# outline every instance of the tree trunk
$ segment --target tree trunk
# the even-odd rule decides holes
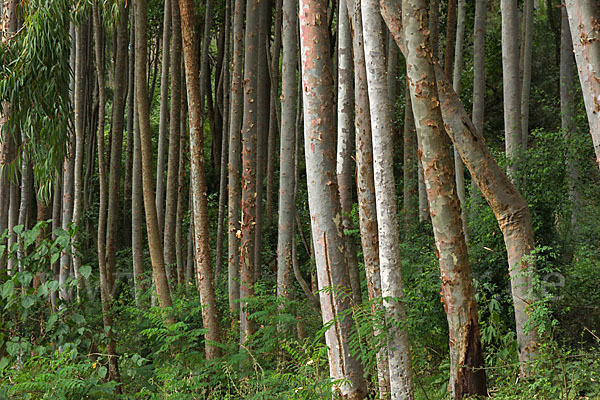
[[[404,146],[403,159],[403,203],[406,233],[409,233],[416,223],[420,210],[418,201],[419,197],[418,191],[419,189],[419,167],[420,163],[417,157],[417,138],[416,131],[410,98],[410,92],[407,85],[405,92],[405,111],[403,141]]]
[[[149,102],[146,77],[146,69],[143,60],[147,60],[147,0],[135,0],[135,36],[136,62],[135,66],[136,78],[135,86],[137,105],[137,112],[139,121],[141,161],[144,209],[145,209],[148,243],[153,271],[153,276],[160,305],[162,309],[172,307],[172,302],[165,269],[163,253],[158,224],[154,190],[152,152],[151,133],[149,114]],[[173,322],[173,317],[165,316],[168,323]]]
[[[448,0],[447,9],[446,32],[444,62],[443,66],[445,75],[448,77],[452,76],[454,60],[455,58],[455,45],[457,29],[457,0]]]
[[[186,190],[187,175],[185,166],[189,164],[186,157],[187,151],[187,143],[186,139],[187,135],[186,106],[187,102],[185,93],[184,82],[185,78],[184,71],[180,71],[182,74],[181,78],[180,103],[180,117],[179,115],[180,131],[179,160],[180,166],[178,170],[178,192],[177,211],[176,234],[176,256],[177,262],[178,284],[183,285],[191,280],[186,278],[186,261],[184,258],[184,248],[186,248],[187,239],[183,229],[183,221],[187,205],[189,202],[189,190]],[[183,62],[180,56],[180,64]]]
[[[244,60],[244,0],[234,0],[232,42],[232,49],[231,98],[229,128],[230,135],[229,142],[228,167],[228,288],[229,308],[235,320],[238,318],[240,309],[239,305],[240,291],[239,275],[240,267],[240,251],[239,246],[240,242],[238,234],[240,230],[240,204],[241,200],[240,173],[241,132],[243,112],[242,71]]]
[[[165,150],[166,145],[169,108],[169,82],[170,52],[170,39],[171,35],[172,11],[171,0],[165,0],[164,5],[164,14],[162,38],[163,45],[161,67],[159,128],[156,173],[156,204],[158,223],[161,239],[164,227],[165,213],[165,175],[164,175],[167,151]]]
[[[164,239],[165,261],[172,289],[177,286],[176,230],[177,216],[177,208],[179,193],[178,187],[179,169],[180,162],[179,158],[180,134],[181,79],[181,27],[178,0],[168,0],[171,4],[172,25],[173,29],[171,55],[171,103],[169,125],[169,136],[167,178]]]
[[[355,166],[352,159],[353,151],[353,142],[354,118],[352,40],[346,0],[340,0],[339,4],[338,35],[338,46],[337,113],[337,163],[336,170],[342,214],[343,232],[352,230],[351,214],[353,205],[353,174]],[[353,306],[361,305],[362,300],[356,243],[353,237],[344,233],[349,274],[352,293]]]
[[[518,168],[518,158],[522,143],[521,122],[521,101],[520,90],[521,84],[519,66],[519,31],[518,8],[517,0],[501,0],[502,24],[502,55],[503,77],[504,111],[505,139],[505,150],[508,163],[508,174],[511,179],[515,181]]]
[[[531,81],[532,69],[532,52],[534,21],[534,0],[525,0],[523,7],[524,9],[522,33],[522,44],[520,58],[520,62],[522,66],[521,106],[521,132],[522,136],[521,145],[523,150],[527,150],[528,144],[529,118]]]
[[[297,91],[296,72],[298,64],[298,51],[297,18],[298,2],[294,0],[284,0],[282,20],[282,40],[283,48],[282,71],[281,118],[280,159],[279,208],[277,251],[278,262],[277,269],[277,295],[289,299],[292,285],[291,271],[293,267],[294,225],[294,213],[296,208],[295,197],[295,175],[294,170],[295,166],[296,106]]]
[[[427,11],[425,0],[403,0],[403,20],[406,48],[407,72],[416,127],[422,147],[421,157],[431,214],[437,253],[439,259],[442,284],[442,299],[447,316],[449,329],[450,363],[450,376],[449,389],[455,399],[460,400],[466,395],[487,395],[484,367],[478,322],[477,308],[466,244],[462,230],[459,202],[456,193],[452,157],[447,146],[448,139],[444,132],[442,117],[438,102],[433,59],[429,50],[429,36],[418,27],[426,17]]]
[[[223,94],[222,109],[223,107],[222,139],[220,156],[219,183],[219,195],[218,218],[215,281],[217,282],[221,274],[223,261],[223,249],[225,208],[227,204],[226,194],[227,186],[227,167],[229,139],[230,89],[230,48],[231,38],[230,29],[231,23],[230,19],[231,7],[231,0],[226,0],[226,6],[224,24],[225,22],[225,31],[223,56],[222,81],[222,86],[227,89],[222,90]]]
[[[205,352],[208,360],[220,357],[220,349],[217,345],[220,341],[219,317],[217,307],[213,279],[212,262],[209,235],[208,207],[203,136],[203,121],[200,94],[200,87],[204,71],[198,76],[199,63],[198,54],[195,47],[198,42],[196,32],[194,28],[195,14],[193,0],[180,0],[181,23],[189,118],[190,122],[190,143],[191,169],[190,184],[192,189],[194,231],[195,246],[197,253],[197,260],[196,277],[203,307],[202,311],[203,325],[208,330],[205,340]],[[210,0],[207,3],[206,25],[210,20]],[[205,53],[208,37],[205,35],[203,45]]]
[[[116,354],[116,343],[113,338],[113,331],[107,327],[113,327],[113,319],[111,311],[112,293],[107,277],[105,253],[107,192],[105,150],[104,128],[105,112],[105,97],[104,41],[103,26],[100,19],[99,2],[93,2],[94,47],[98,87],[98,97],[99,101],[97,135],[99,191],[99,211],[97,245],[100,285],[100,291],[102,307],[103,324],[109,338],[109,343],[107,347],[107,353],[109,357],[109,378],[118,382],[120,378],[118,366],[118,358]]]
[[[598,165],[600,169],[600,28],[599,24],[600,18],[600,5],[592,0],[569,0],[565,2],[568,15],[575,57],[577,65],[591,134]]]
[[[579,179],[580,175],[579,168],[577,161],[577,151],[572,146],[574,138],[577,132],[576,127],[574,95],[574,82],[575,62],[573,56],[573,47],[566,8],[561,8],[561,46],[560,69],[560,90],[561,112],[561,127],[567,150],[566,161],[567,182],[569,198],[571,205],[570,228],[572,237],[577,237],[578,230],[577,223],[577,218],[581,200],[581,193],[579,185]]]
[[[334,95],[330,51],[329,35],[327,27],[321,19],[327,15],[327,2],[323,0],[300,0],[300,28],[304,115],[305,155],[306,159],[309,205],[311,217],[314,251],[317,268],[323,324],[334,323],[324,334],[328,348],[330,376],[335,379],[348,380],[338,388],[344,399],[362,399],[366,391],[361,364],[350,354],[349,343],[349,336],[353,321],[344,315],[350,307],[350,299],[343,294],[350,288],[344,247],[338,186],[335,177],[335,164]]]
[[[384,299],[383,305],[385,311],[388,354],[390,374],[390,382],[392,399],[413,399],[412,366],[408,333],[405,327],[399,327],[394,321],[403,324],[406,320],[403,298],[400,252],[399,228],[398,224],[395,182],[393,171],[393,132],[391,108],[386,86],[384,46],[381,30],[381,17],[378,11],[378,4],[376,0],[362,0],[361,5],[364,40],[364,52],[365,56],[371,121],[375,191],[379,246],[379,265],[381,277],[381,293]]]
[[[359,1],[349,1],[348,8],[353,30],[355,105],[355,111],[354,122],[355,126],[356,168],[359,220],[360,233],[369,299],[374,316],[379,312],[377,299],[381,297],[381,282],[379,262],[379,244],[374,182],[371,123],[364,49],[361,6]],[[382,346],[376,355],[379,392],[380,399],[388,399],[390,392],[390,376],[387,349]],[[375,337],[385,333],[375,328],[373,333]]]
[[[241,266],[240,271],[240,297],[241,301],[240,310],[240,343],[244,343],[253,332],[252,322],[248,320],[248,312],[245,299],[253,296],[253,290],[255,274],[255,232],[257,192],[257,183],[256,178],[258,174],[257,155],[257,94],[258,82],[257,84],[259,33],[259,24],[260,2],[256,0],[248,0],[246,11],[246,28],[244,74],[244,112],[242,128],[242,160],[243,164],[242,183],[242,197],[241,206],[242,212],[241,235],[240,262]]]

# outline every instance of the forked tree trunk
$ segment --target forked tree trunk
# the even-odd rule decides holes
[[[597,1],[591,0],[565,0],[570,27],[574,51],[590,129],[598,166],[600,169],[600,22],[600,6]]]
[[[370,108],[369,103],[365,61],[361,6],[360,1],[348,1],[348,10],[352,25],[353,33],[355,103],[354,107],[355,111],[354,120],[356,136],[355,136],[358,204],[360,233],[369,299],[373,315],[377,315],[379,311],[379,303],[377,299],[381,297],[381,282],[379,262],[379,249],[377,216],[375,198]],[[382,346],[376,354],[379,392],[380,399],[388,399],[390,392],[390,377],[389,366],[386,348]],[[376,327],[373,333],[375,337],[386,334]]]
[[[335,379],[344,379],[348,381],[338,387],[343,399],[362,399],[366,391],[361,363],[349,353],[349,336],[353,322],[351,318],[344,315],[350,307],[350,300],[345,294],[350,288],[344,245],[338,187],[335,177],[335,147],[333,75],[331,65],[329,34],[324,19],[327,14],[327,2],[323,0],[301,0],[299,17],[300,23],[300,46],[303,88],[305,152],[307,171],[308,192],[314,250],[320,293],[320,300],[323,323],[333,325],[324,333],[328,348],[330,376]]]
[[[162,245],[160,237],[155,201],[151,135],[149,112],[149,102],[146,75],[146,68],[143,60],[147,60],[147,0],[135,0],[135,22],[136,40],[135,47],[136,51],[135,80],[137,111],[139,121],[143,195],[148,241],[155,285],[160,307],[164,309],[172,307],[172,302],[165,269]],[[165,316],[168,323],[174,322],[172,316]]]
[[[197,252],[197,258],[196,277],[203,307],[202,312],[203,324],[208,331],[205,337],[205,352],[208,360],[220,357],[220,349],[218,345],[220,338],[219,316],[216,302],[209,235],[208,205],[205,169],[205,160],[203,136],[203,121],[200,94],[201,77],[197,73],[200,65],[196,49],[197,37],[194,27],[195,15],[193,0],[180,0],[181,23],[187,94],[190,125],[190,143],[191,169],[190,184],[192,189],[193,214],[195,247]],[[210,13],[210,0],[207,4],[207,13]],[[205,42],[209,36],[205,36]]]
[[[244,0],[234,0],[232,42],[232,52],[231,97],[229,129],[230,135],[228,161],[228,288],[229,308],[236,320],[239,315],[239,308],[240,288],[239,280],[240,260],[239,238],[238,233],[240,229],[240,204],[241,200],[240,169],[241,134],[243,110],[242,71],[244,60]]]
[[[421,157],[431,213],[434,234],[440,266],[442,285],[442,297],[449,327],[450,365],[450,376],[449,389],[455,399],[460,400],[466,395],[486,395],[487,391],[483,363],[483,357],[478,322],[478,314],[466,244],[462,230],[459,202],[456,193],[452,157],[449,150],[437,94],[433,59],[431,55],[428,35],[418,28],[427,15],[426,1],[422,0],[403,0],[403,22],[406,47],[407,73],[416,128],[422,147]]]
[[[277,270],[277,295],[289,299],[291,292],[293,263],[294,229],[294,218],[296,206],[295,201],[295,147],[296,125],[297,90],[296,73],[298,62],[298,55],[297,14],[298,4],[297,0],[283,0],[282,27],[282,43],[283,47],[282,70],[281,119],[279,201],[277,255],[278,259]]]

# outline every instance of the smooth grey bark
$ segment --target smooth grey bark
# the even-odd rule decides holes
[[[296,121],[297,93],[296,72],[298,64],[298,29],[297,16],[298,4],[297,0],[283,0],[282,27],[282,79],[281,112],[280,163],[278,229],[277,252],[277,295],[289,299],[292,282],[291,277],[292,269],[299,282],[304,281],[294,263],[295,259],[293,250],[294,242],[294,219],[296,206],[295,199],[295,171]],[[305,292],[312,294],[305,281],[302,287]]]
[[[20,200],[17,225],[21,226],[23,231],[24,231],[28,228],[27,219],[29,211],[29,199],[33,182],[33,176],[29,158],[26,151],[23,151],[22,155],[21,164]],[[25,255],[24,235],[19,235],[17,239],[18,244],[17,249],[17,260],[18,272],[23,273],[26,267],[23,263],[23,259]],[[61,292],[64,300],[70,300],[67,294],[66,288],[61,288]],[[21,131],[21,143],[25,143],[27,139],[25,132]]]
[[[600,6],[596,0],[565,0],[567,10],[573,45],[584,101],[598,166],[600,169],[600,23]]]
[[[17,235],[13,228],[18,224],[18,218],[20,202],[19,198],[20,194],[19,185],[17,181],[11,181],[10,186],[8,225],[9,236],[8,241],[8,248],[10,248],[17,243]],[[9,257],[7,264],[7,269],[9,276],[13,276],[16,273],[17,269],[16,261],[14,257]],[[61,192],[59,197],[62,197],[62,190]],[[60,262],[58,262],[59,267],[60,269]],[[59,278],[58,273],[56,278]]]
[[[361,363],[351,355],[349,347],[349,336],[353,321],[349,316],[343,317],[350,307],[350,299],[345,294],[350,288],[344,245],[338,187],[335,177],[335,136],[333,75],[331,63],[329,33],[327,27],[320,19],[327,15],[328,3],[324,0],[301,0],[299,17],[300,35],[300,48],[302,71],[304,116],[305,155],[306,159],[309,208],[311,216],[312,234],[320,295],[320,300],[323,324],[332,324],[325,333],[331,377],[335,379],[343,379],[347,381],[337,388],[344,399],[363,399],[366,391]]]
[[[381,279],[381,293],[384,299],[383,304],[385,312],[388,357],[390,377],[391,396],[393,400],[413,399],[413,390],[412,367],[408,334],[405,326],[406,316],[403,301],[404,296],[401,269],[399,228],[395,187],[395,180],[393,172],[393,126],[391,108],[387,91],[387,86],[383,37],[381,30],[382,23],[377,0],[362,0],[361,5],[364,41],[364,51],[366,64],[372,135],[374,180],[375,186],[379,247],[379,264]]]
[[[518,156],[522,146],[521,113],[521,97],[520,92],[521,84],[519,66],[519,28],[518,7],[517,0],[501,0],[502,28],[502,55],[503,77],[504,113],[505,141],[505,150],[507,159],[509,164],[507,169],[509,177],[514,180],[518,169]]]
[[[523,13],[522,42],[520,58],[522,80],[521,93],[521,130],[522,138],[521,145],[523,150],[527,150],[528,144],[529,120],[530,98],[532,67],[532,51],[534,23],[534,0],[524,0]]]
[[[337,98],[337,158],[336,171],[342,214],[343,231],[352,229],[351,215],[353,204],[353,173],[355,167],[352,158],[353,153],[354,119],[353,76],[352,38],[346,0],[340,0],[339,6],[337,61],[338,61]],[[356,243],[353,237],[344,233],[345,242],[353,304],[355,306],[361,304],[362,300]]]
[[[180,158],[180,129],[181,83],[181,53],[182,49],[181,36],[181,29],[178,0],[169,0],[171,6],[172,26],[173,32],[170,58],[171,80],[171,105],[170,109],[167,172],[166,197],[164,224],[164,255],[171,289],[177,285],[176,231],[177,215],[177,207],[179,195],[178,185]]]
[[[466,16],[466,0],[458,0],[456,37],[454,65],[453,72],[453,87],[456,93],[460,96],[461,88],[461,78],[463,67],[464,51],[463,53]],[[464,165],[456,148],[454,148],[454,163],[456,187],[458,198],[460,203],[462,226],[466,241],[469,242],[468,231],[468,225],[466,207],[467,209],[464,175]]]
[[[229,309],[236,320],[239,315],[239,306],[240,288],[239,281],[240,259],[239,239],[240,223],[241,185],[240,178],[241,134],[243,111],[242,72],[244,60],[244,0],[234,0],[232,35],[231,97],[229,125],[230,136],[229,140],[228,169],[228,287]]]
[[[577,131],[576,122],[574,96],[574,88],[575,62],[573,54],[573,47],[567,12],[565,8],[561,8],[561,36],[560,59],[560,91],[561,113],[561,127],[564,140],[567,146],[567,152],[565,161],[567,176],[567,184],[571,208],[570,227],[572,236],[577,236],[577,219],[581,198],[581,193],[579,185],[579,181],[580,173],[577,161],[577,150],[573,149],[572,144]]]
[[[163,47],[162,51],[160,93],[160,107],[159,122],[158,145],[156,171],[156,203],[158,223],[159,230],[162,236],[164,227],[165,209],[164,199],[165,191],[165,168],[167,152],[165,148],[167,140],[167,132],[169,109],[169,79],[170,57],[170,43],[172,19],[172,8],[170,0],[165,0],[164,5],[164,14],[162,38]]]
[[[381,279],[379,265],[379,248],[377,215],[375,197],[373,162],[373,154],[370,111],[365,61],[361,6],[360,1],[351,1],[347,4],[353,31],[355,106],[354,122],[355,126],[356,167],[357,171],[356,175],[360,233],[367,285],[368,294],[373,315],[377,315],[379,311],[379,303],[377,299],[381,297]],[[387,349],[382,346],[376,354],[379,394],[379,398],[383,400],[388,398],[390,393],[390,376]],[[377,337],[384,334],[379,327],[375,327],[373,334]]]

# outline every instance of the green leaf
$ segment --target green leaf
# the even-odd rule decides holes
[[[13,280],[9,280],[2,285],[2,298],[5,299],[13,294],[14,290],[14,282]]]
[[[58,315],[56,313],[52,313],[48,319],[48,321],[46,325],[46,330],[51,330],[54,325],[58,319]]]
[[[36,296],[28,295],[21,300],[21,304],[25,309],[29,309],[35,302],[36,298],[34,297]]]
[[[83,265],[79,270],[80,274],[86,279],[88,279],[91,274],[92,270],[91,266],[87,265]]]
[[[100,366],[98,369],[98,373],[101,378],[104,379],[106,377],[107,373],[107,368],[104,366]]]

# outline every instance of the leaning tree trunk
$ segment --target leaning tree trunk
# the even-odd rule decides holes
[[[187,94],[190,125],[190,143],[191,169],[190,184],[192,188],[193,217],[194,227],[194,243],[197,254],[196,276],[202,303],[202,315],[204,327],[208,330],[205,341],[205,349],[207,360],[220,357],[220,349],[218,345],[220,338],[219,317],[217,307],[214,287],[210,241],[207,191],[205,171],[205,160],[203,136],[203,121],[200,94],[201,77],[197,74],[200,65],[196,46],[198,42],[196,32],[194,28],[195,14],[193,0],[180,0],[181,23]],[[211,12],[207,7],[206,13]]]
[[[329,36],[327,27],[321,19],[327,15],[327,0],[300,0],[300,50],[302,66],[304,117],[305,152],[307,171],[308,192],[315,260],[317,269],[323,324],[333,324],[324,334],[328,348],[330,376],[335,379],[344,379],[348,381],[338,387],[344,399],[362,399],[366,391],[361,364],[350,354],[349,337],[353,321],[349,316],[344,316],[351,306],[349,299],[344,292],[349,290],[350,286],[344,247],[338,187],[335,177],[335,164],[334,93],[332,85],[333,79],[331,64]]]
[[[571,32],[573,46],[589,124],[598,166],[600,167],[600,21],[600,6],[596,0],[566,0],[566,6]]]
[[[351,213],[353,205],[353,180],[354,164],[352,158],[353,148],[352,143],[354,126],[353,115],[354,117],[353,78],[352,38],[346,0],[341,0],[339,4],[338,33],[338,49],[337,109],[337,163],[336,170],[342,214],[343,230],[348,232],[352,227]],[[353,236],[344,233],[353,305],[360,305],[362,300],[356,243]]]
[[[257,82],[259,34],[259,24],[260,2],[256,0],[248,0],[246,11],[246,30],[244,72],[244,112],[242,130],[242,158],[243,162],[242,185],[242,199],[241,203],[242,211],[240,258],[240,297],[242,301],[240,305],[240,343],[244,343],[248,337],[252,335],[253,331],[252,321],[248,321],[248,313],[246,299],[253,296],[253,291],[255,272],[255,232],[257,192],[257,184],[256,180],[257,170],[257,90],[258,86]]]
[[[447,316],[450,340],[450,377],[449,388],[454,398],[460,400],[466,395],[486,395],[487,391],[483,366],[483,357],[478,322],[478,314],[466,244],[462,228],[459,203],[456,192],[452,159],[448,146],[448,139],[444,132],[444,124],[438,102],[433,58],[430,51],[429,36],[418,28],[426,18],[427,9],[425,0],[403,0],[403,22],[406,47],[407,73],[416,128],[422,146],[421,157],[431,213],[437,253],[439,258],[442,284],[442,299]]]
[[[295,201],[295,177],[294,170],[295,162],[296,106],[297,90],[296,73],[298,62],[298,55],[297,14],[298,4],[297,0],[283,0],[282,27],[282,43],[283,47],[282,70],[281,121],[280,158],[279,211],[277,250],[277,295],[286,298],[290,298],[292,283],[291,271],[293,267],[294,223],[294,218],[296,206]]]
[[[514,181],[518,170],[518,158],[522,143],[521,124],[521,101],[520,90],[521,84],[519,66],[519,31],[518,8],[517,0],[501,0],[502,24],[502,55],[503,77],[504,111],[505,141],[505,150],[507,159],[509,164],[507,169],[510,178]]]
[[[181,27],[178,0],[168,0],[171,4],[172,27],[171,68],[171,103],[169,123],[169,135],[168,158],[167,176],[166,199],[164,223],[164,236],[165,262],[168,272],[171,288],[176,287],[177,283],[176,235],[177,213],[177,206],[179,194],[178,188],[179,168],[180,125],[181,87]]]
[[[240,204],[241,200],[240,189],[240,162],[243,97],[242,88],[242,71],[244,59],[244,0],[235,0],[233,14],[232,51],[231,96],[229,130],[230,134],[229,143],[228,166],[228,288],[229,308],[236,320],[239,313],[240,286],[239,281],[240,257],[238,232],[240,228]]]
[[[140,136],[143,195],[148,241],[153,272],[153,276],[160,305],[162,309],[172,307],[172,302],[164,262],[163,252],[158,224],[154,190],[151,134],[149,110],[149,102],[146,75],[146,67],[144,62],[147,58],[147,0],[135,0],[135,47],[136,51],[135,76],[135,84]],[[174,321],[172,317],[165,316],[169,323]]]
[[[355,103],[354,107],[355,111],[354,122],[355,126],[356,172],[360,234],[363,253],[368,293],[373,315],[379,315],[379,304],[378,300],[381,296],[381,282],[379,262],[379,244],[374,182],[371,122],[364,49],[361,6],[360,1],[350,1],[347,6],[352,25],[353,34]],[[390,392],[390,377],[389,366],[386,348],[382,346],[376,354],[379,394],[380,399],[388,399]],[[384,333],[376,326],[373,333],[376,338]]]
[[[532,276],[535,272],[535,264],[526,258],[534,248],[534,240],[532,222],[527,203],[490,153],[481,134],[473,125],[461,102],[440,67],[436,65],[435,72],[442,115],[447,133],[458,150],[462,159],[495,215],[503,235],[507,251],[516,324],[517,339],[519,344],[519,357],[523,369],[535,356],[539,340],[536,330],[531,328],[526,334],[524,328],[529,318],[527,306],[536,300],[532,288]],[[381,12],[385,20],[402,52],[406,54],[404,46],[404,35],[402,28],[400,0],[380,0]]]

